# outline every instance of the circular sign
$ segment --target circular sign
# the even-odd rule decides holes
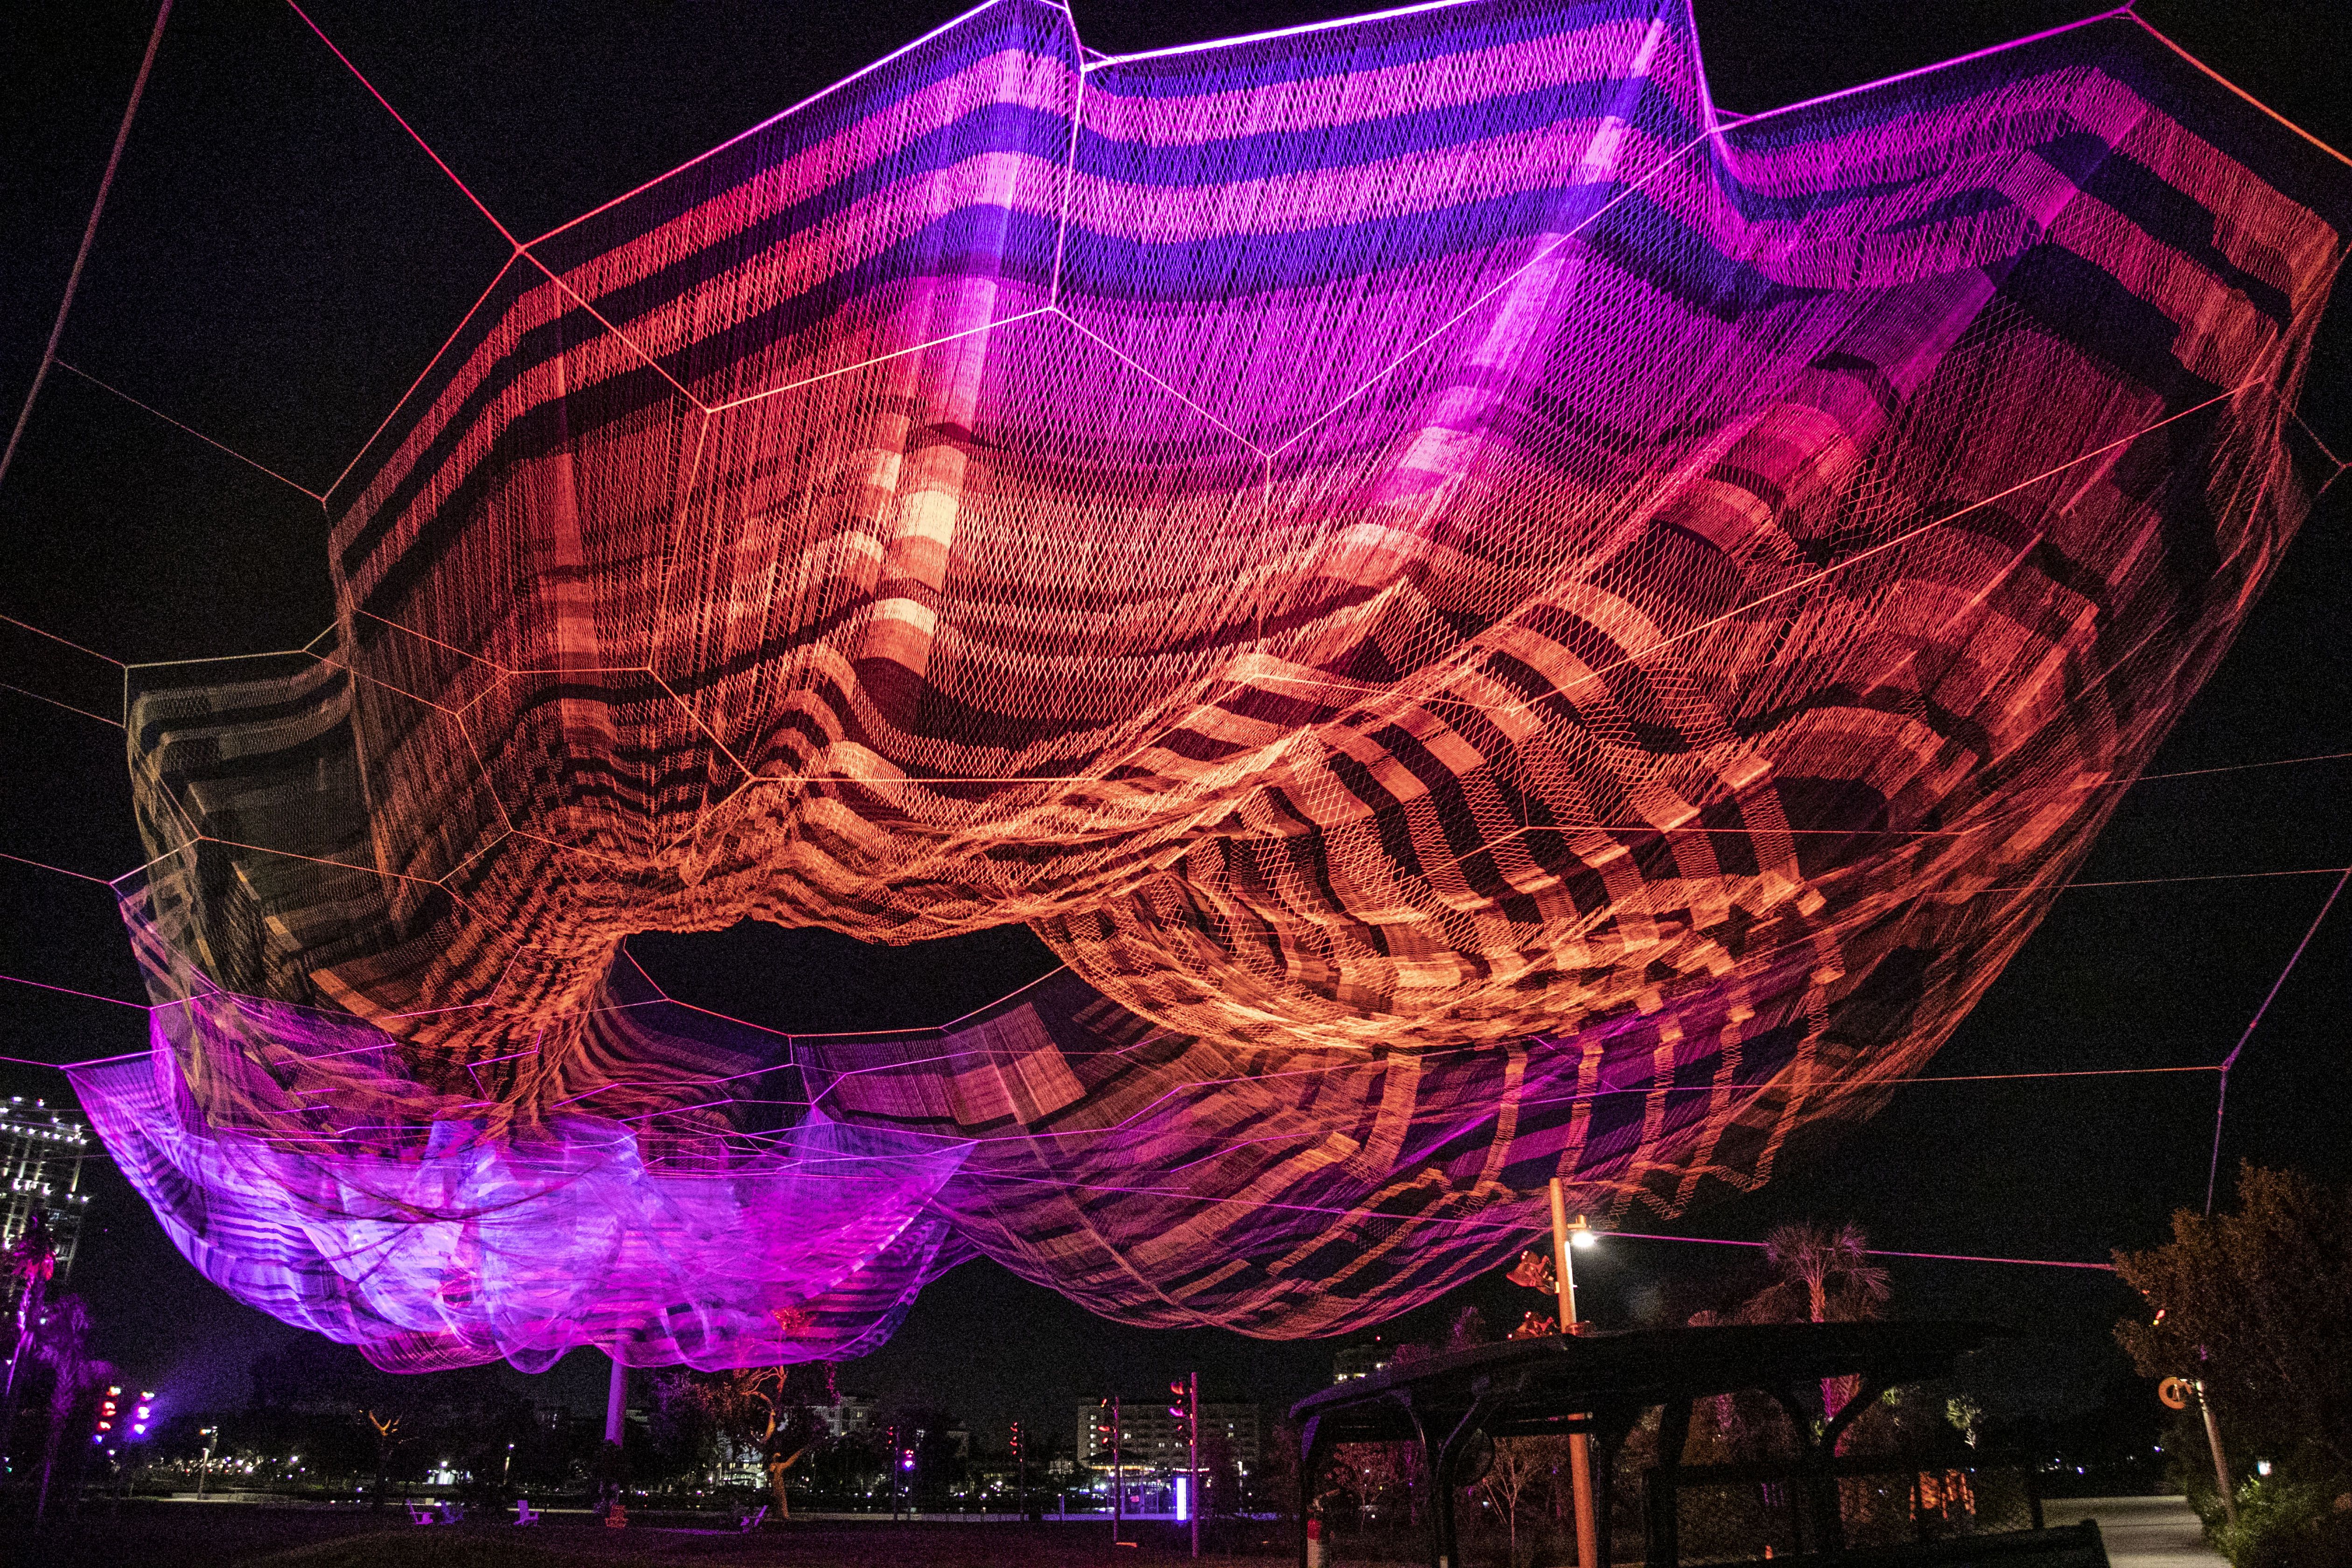
[[[2161,1403],[2175,1410],[2185,1409],[2189,1402],[2189,1384],[2176,1376],[2164,1378],[2158,1384],[2158,1394]]]
[[[1495,1445],[1491,1436],[1482,1429],[1473,1432],[1465,1442],[1456,1463],[1454,1483],[1459,1486],[1473,1485],[1484,1479],[1492,1467],[1495,1455]]]

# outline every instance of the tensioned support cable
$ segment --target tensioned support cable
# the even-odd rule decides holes
[[[51,365],[55,364],[64,329],[96,236],[107,199],[115,178],[165,29],[173,0],[163,0],[121,121],[43,354],[5,450],[0,452],[0,481],[4,483]]]
[[[2204,1208],[2206,1216],[2211,1215],[2226,1108],[2226,1097],[2230,1072],[2311,942],[2347,884],[2352,880],[2352,868],[2347,868],[2339,878],[2231,1052],[2220,1066],[2215,1127]]]
[[[62,370],[174,427],[324,506],[323,496],[243,452],[115,386],[71,363],[56,357],[52,363]]]

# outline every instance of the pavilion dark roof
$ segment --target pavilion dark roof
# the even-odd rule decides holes
[[[1629,1411],[1752,1388],[1790,1390],[1827,1378],[1859,1374],[1881,1387],[1947,1374],[1962,1356],[2004,1332],[1990,1325],[1957,1320],[1873,1322],[1733,1324],[1597,1332],[1515,1340],[1418,1358],[1319,1392],[1293,1406],[1293,1418],[1317,1421],[1324,1443],[1417,1438],[1413,1412],[1452,1415],[1483,1401],[1495,1401],[1483,1427],[1493,1436],[1568,1430],[1570,1411]]]

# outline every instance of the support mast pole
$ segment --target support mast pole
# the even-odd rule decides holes
[[[98,231],[102,213],[118,171],[139,106],[149,79],[172,8],[173,0],[163,0],[107,163],[42,356],[5,449],[0,449],[0,479],[5,479],[23,437],[50,367],[57,362],[62,334]]]
[[[1191,1555],[1194,1560],[1200,1557],[1200,1523],[1202,1506],[1199,1449],[1200,1396],[1198,1372],[1190,1373],[1188,1433],[1190,1441],[1189,1473],[1191,1527]]]
[[[1579,1568],[1601,1568],[1598,1541],[1589,1430],[1580,1430],[1570,1434],[1571,1476]],[[1570,1258],[1570,1229],[1561,1184],[1556,1176],[1549,1182],[1549,1199],[1559,1321],[1562,1334],[1574,1335],[1579,1326]]]
[[[2200,1378],[2193,1385],[2214,1463],[2221,1498],[2228,1523],[2234,1529],[2239,1520],[2232,1479],[2211,1406],[2205,1394]]]

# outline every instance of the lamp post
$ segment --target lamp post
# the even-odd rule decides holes
[[[219,1429],[216,1426],[201,1428],[199,1435],[205,1439],[200,1464],[199,1483],[196,1495],[200,1500],[205,1495],[210,1463],[213,1457]]]
[[[1549,1201],[1560,1330],[1564,1335],[1573,1335],[1579,1329],[1571,1261],[1572,1248],[1593,1247],[1596,1239],[1580,1214],[1571,1225],[1567,1215],[1563,1189],[1556,1176],[1549,1182]],[[1601,1568],[1597,1531],[1589,1431],[1580,1430],[1570,1434],[1571,1476],[1579,1568]]]

